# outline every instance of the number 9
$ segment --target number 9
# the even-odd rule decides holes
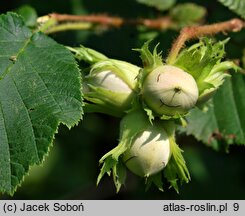
[[[234,203],[233,206],[234,211],[238,211],[239,209],[239,204],[238,203]]]

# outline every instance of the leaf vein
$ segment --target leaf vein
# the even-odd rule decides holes
[[[11,76],[12,79],[15,87],[19,96],[20,97],[25,109],[27,113],[28,119],[31,125],[31,130],[32,138],[34,141],[35,145],[34,145],[35,147],[36,155],[38,159],[39,162],[40,160],[38,153],[37,143],[36,142],[35,135],[32,125],[33,125],[31,119],[30,115],[27,108],[22,96],[21,95],[15,81],[13,77]]]
[[[22,48],[20,48],[16,55],[16,60],[17,58],[16,62],[17,61],[19,56],[23,51],[24,53],[25,48],[27,47],[31,40],[31,38],[32,36],[26,40]],[[2,76],[0,76],[0,80],[4,79],[4,78],[10,71],[14,64],[15,63],[11,63],[4,71],[2,74]]]

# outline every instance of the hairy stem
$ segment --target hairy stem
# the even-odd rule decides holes
[[[209,25],[198,26],[186,27],[181,30],[180,34],[176,40],[173,44],[167,60],[168,65],[169,64],[174,63],[175,60],[179,53],[179,52],[184,45],[187,40],[198,38],[207,35],[212,35],[216,34],[220,32],[235,32],[240,31],[243,27],[244,29],[245,25],[243,21],[239,19],[233,19],[228,21]]]

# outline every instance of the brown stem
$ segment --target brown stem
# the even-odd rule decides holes
[[[174,23],[172,19],[170,17],[164,16],[165,17],[160,17],[156,19],[124,19],[122,23],[122,24],[127,25],[142,25],[148,28],[162,30],[170,28],[172,28]]]
[[[227,21],[209,25],[198,26],[186,27],[181,30],[180,34],[176,40],[173,44],[167,60],[167,64],[168,62],[170,64],[174,62],[179,53],[179,52],[184,45],[187,40],[198,38],[207,35],[212,35],[216,34],[220,32],[235,32],[239,31],[243,28],[245,27],[245,23],[242,20],[238,19],[234,19]]]
[[[155,19],[127,19],[100,14],[92,15],[75,15],[63,14],[51,13],[53,14],[49,14],[49,17],[57,21],[58,22],[86,22],[104,25],[115,27],[119,27],[123,25],[143,25],[149,28],[157,29],[161,30],[165,29],[170,28],[173,26],[173,22],[170,17],[165,16]]]
[[[59,22],[68,21],[79,21],[95,23],[101,24],[114,26],[117,27],[121,26],[123,22],[123,19],[119,17],[113,17],[105,15],[80,15],[82,16],[77,15],[61,14],[53,13],[48,15],[52,18],[53,18]]]

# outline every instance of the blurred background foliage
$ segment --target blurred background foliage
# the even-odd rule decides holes
[[[173,189],[169,189],[166,182],[164,194],[153,187],[146,192],[143,180],[129,173],[127,178],[126,187],[116,194],[111,177],[105,177],[97,188],[96,179],[99,172],[98,159],[117,144],[120,119],[113,118],[102,114],[85,114],[79,125],[70,130],[61,126],[48,156],[42,167],[32,167],[30,173],[25,179],[24,183],[17,191],[13,197],[2,195],[0,199],[245,199],[245,171],[244,167],[245,161],[245,148],[241,146],[231,145],[229,154],[217,152],[197,141],[191,136],[179,135],[176,140],[184,151],[184,156],[191,174],[192,179],[190,183],[181,187],[180,194],[176,194]],[[168,9],[174,4],[192,2],[205,8],[207,14],[201,22],[210,23],[227,20],[238,16],[216,1],[210,0],[183,1],[185,0],[168,1],[169,6],[164,10],[139,3],[147,1],[125,0],[48,0],[9,0],[1,4],[0,12],[15,11],[21,6],[28,5],[35,9],[39,17],[54,12],[72,14],[93,14],[100,13],[128,18],[155,18],[161,15],[169,14]],[[64,45],[75,46],[84,45],[103,53],[109,57],[128,61],[140,65],[140,59],[137,52],[131,50],[133,48],[139,48],[147,39],[154,38],[154,44],[160,42],[159,50],[163,50],[163,57],[167,54],[172,42],[178,36],[178,31],[172,30],[159,31],[136,26],[124,26],[119,28],[98,28],[92,31],[73,31],[57,33],[51,35],[56,41]],[[234,59],[241,59],[245,43],[245,30],[238,33],[230,33],[231,40],[227,46],[227,58]],[[174,7],[171,14],[178,13],[178,8]],[[228,36],[219,34],[217,38],[222,39]],[[186,23],[180,23],[182,27]]]

